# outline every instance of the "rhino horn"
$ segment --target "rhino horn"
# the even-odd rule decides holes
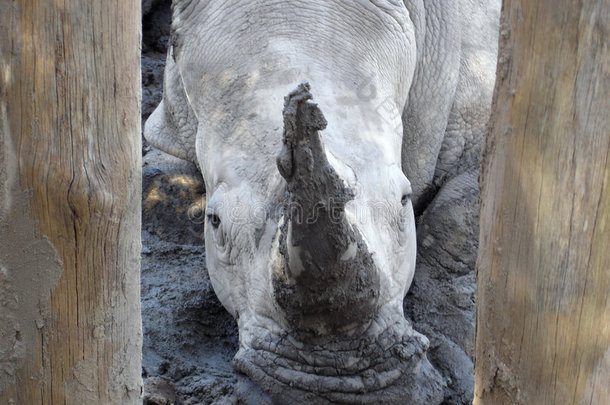
[[[284,312],[287,321],[293,329],[318,336],[350,330],[364,324],[375,315],[379,299],[379,276],[365,242],[357,230],[346,218],[345,204],[354,198],[354,191],[346,185],[328,161],[319,132],[326,128],[327,122],[319,107],[313,102],[309,84],[305,83],[300,85],[286,97],[283,111],[284,123],[283,146],[277,160],[277,166],[287,185],[288,196],[279,238],[279,249],[285,263],[283,277],[274,278],[274,293],[277,302]]]

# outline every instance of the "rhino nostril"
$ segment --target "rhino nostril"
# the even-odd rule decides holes
[[[406,193],[408,194],[403,194],[402,199],[401,197],[401,202],[402,206],[406,206],[407,204],[411,199],[411,193]]]
[[[212,226],[215,230],[216,229],[220,226],[221,222],[221,221],[218,215],[214,214],[208,214],[207,217],[209,222]]]

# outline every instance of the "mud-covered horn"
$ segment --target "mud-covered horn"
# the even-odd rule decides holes
[[[345,204],[354,198],[353,190],[348,187],[329,163],[319,132],[326,128],[327,122],[318,105],[313,103],[309,83],[302,83],[285,98],[283,114],[284,122],[283,147],[277,159],[278,170],[286,181],[288,193],[279,243],[280,251],[285,260],[285,274],[274,281],[274,289],[277,302],[285,311],[287,321],[297,329],[318,335],[322,335],[351,327],[372,317],[377,305],[379,293],[379,278],[371,256],[360,234],[346,219]]]

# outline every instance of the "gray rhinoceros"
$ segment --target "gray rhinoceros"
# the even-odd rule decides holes
[[[146,123],[146,138],[154,145],[171,154],[198,163],[207,189],[205,237],[208,269],[215,293],[239,323],[240,347],[233,363],[279,403],[375,403],[434,404],[442,402],[444,381],[426,359],[427,338],[413,330],[404,317],[402,304],[415,270],[416,239],[413,205],[421,211],[444,180],[477,159],[481,135],[488,117],[495,72],[500,1],[465,0],[440,2],[424,0],[280,1],[174,0],[171,44],[166,65],[163,100]]]

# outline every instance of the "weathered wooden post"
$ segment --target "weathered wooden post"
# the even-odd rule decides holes
[[[576,2],[568,0],[504,0],[499,63],[491,133],[486,144],[482,176],[481,236],[478,263],[478,284],[475,383],[475,404],[608,404],[610,400],[610,17],[610,2],[606,0],[588,0]]]
[[[0,263],[0,404],[135,404],[141,401],[141,327],[139,285],[141,162],[140,119],[140,0],[11,1],[0,0]]]

